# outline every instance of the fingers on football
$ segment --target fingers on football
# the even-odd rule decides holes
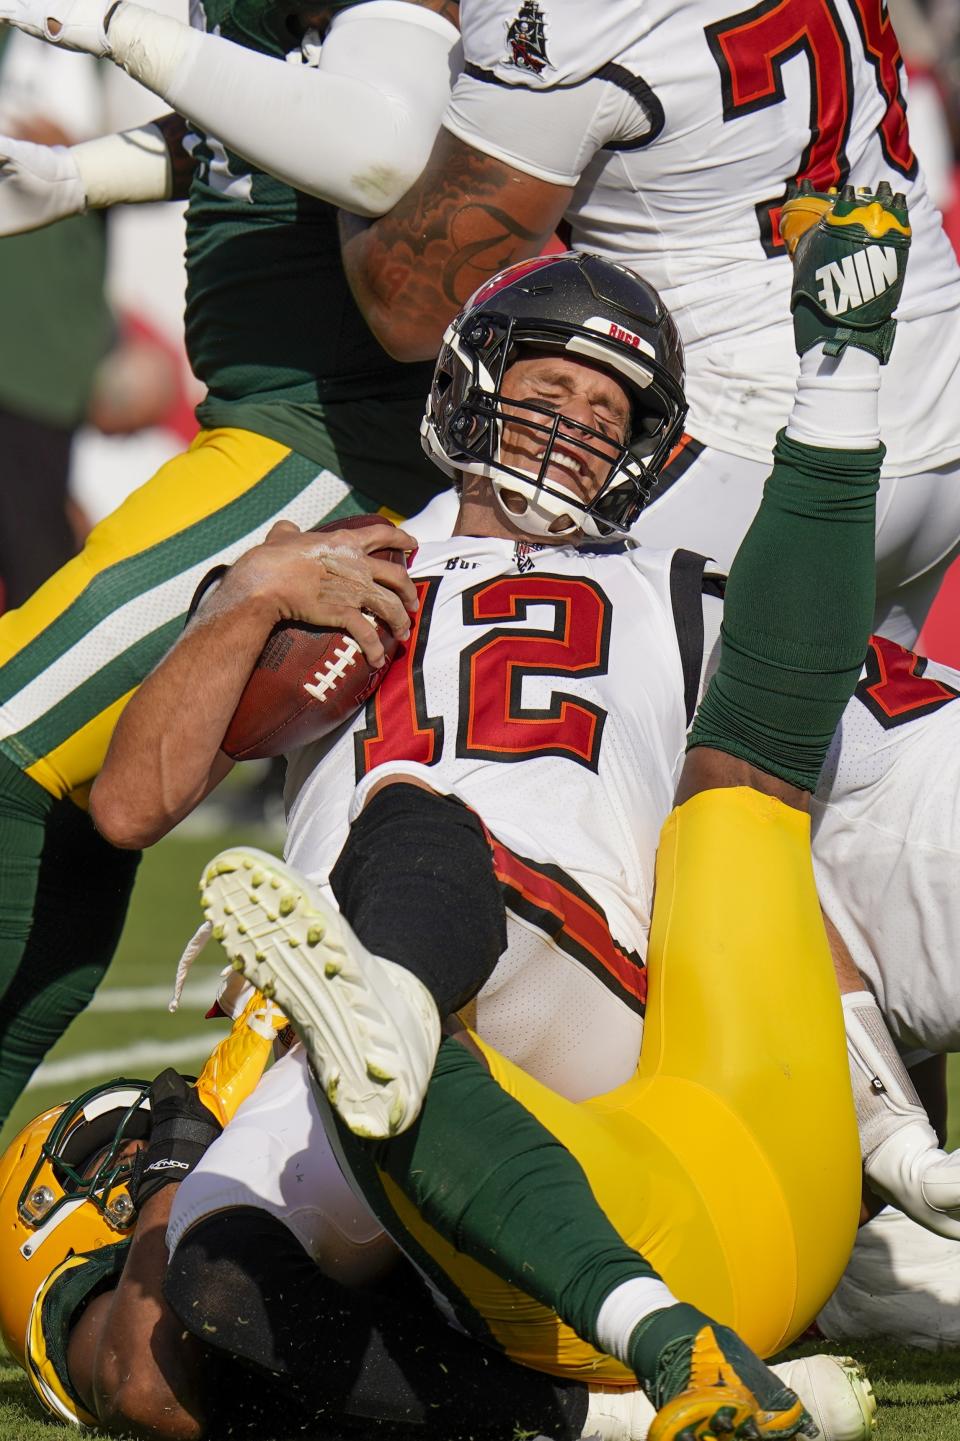
[[[393,592],[399,600],[406,613],[413,613],[417,610],[419,602],[415,585],[404,567],[395,563],[376,557],[371,557],[368,562],[372,579],[380,586]]]
[[[372,614],[364,610],[344,608],[331,623],[331,628],[342,631],[356,641],[360,647],[368,664],[376,670],[385,663],[385,651]]]

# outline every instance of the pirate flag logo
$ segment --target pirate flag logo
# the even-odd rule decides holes
[[[542,8],[533,0],[523,0],[519,13],[508,26],[507,39],[511,51],[507,61],[520,69],[539,74],[550,64],[546,51],[544,18]]]

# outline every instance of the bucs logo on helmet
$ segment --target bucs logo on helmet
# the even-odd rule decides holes
[[[682,432],[686,411],[682,346],[677,328],[656,291],[631,270],[592,254],[571,252],[524,261],[503,271],[479,288],[447,329],[437,363],[421,431],[425,451],[452,479],[464,472],[488,477],[502,510],[522,531],[556,538],[574,530],[591,539],[616,540],[633,525],[650,496],[661,470]],[[609,435],[577,422],[573,438],[570,425],[554,408],[511,398],[506,409],[502,389],[505,373],[517,358],[550,352],[585,361],[608,372],[626,393],[630,407],[629,431],[620,443],[613,444]],[[561,424],[563,447],[578,446],[593,465],[602,458],[607,472],[589,501],[581,501],[546,477]],[[535,474],[505,463],[501,454],[504,422],[520,416],[525,429],[541,435],[542,459]],[[518,495],[527,508],[518,510]]]

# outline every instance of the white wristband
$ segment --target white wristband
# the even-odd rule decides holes
[[[172,193],[172,166],[164,137],[156,124],[106,136],[70,148],[84,187],[88,207],[101,208],[120,203],[143,203],[168,199]]]

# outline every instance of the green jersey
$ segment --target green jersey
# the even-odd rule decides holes
[[[335,208],[253,168],[209,135],[195,134],[186,141],[196,163],[187,216],[187,346],[194,372],[210,391],[196,413],[204,427],[227,425],[258,431],[339,474],[352,485],[404,514],[413,512],[444,484],[421,452],[418,430],[433,367],[392,361],[369,331],[350,293],[340,260]],[[193,0],[192,23],[278,60],[297,44],[284,13],[259,0]],[[291,135],[291,145],[335,143],[323,136]]]

